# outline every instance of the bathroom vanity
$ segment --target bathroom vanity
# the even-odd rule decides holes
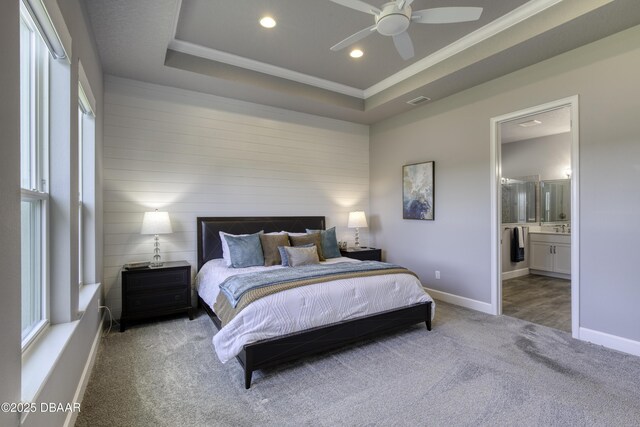
[[[570,279],[571,269],[571,237],[569,233],[555,232],[546,232],[529,232],[530,273],[535,274],[546,275],[556,277]]]

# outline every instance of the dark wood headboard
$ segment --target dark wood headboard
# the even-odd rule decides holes
[[[264,229],[264,233],[281,231],[304,232],[308,229],[325,229],[325,216],[300,216],[298,217],[197,217],[197,266],[198,272],[209,259],[222,258],[222,247],[219,235],[220,231],[232,234],[252,234]]]

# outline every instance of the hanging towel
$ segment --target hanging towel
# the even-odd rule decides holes
[[[522,227],[517,226],[513,228],[513,236],[511,240],[511,262],[519,262],[524,261],[525,257],[524,241],[524,237]]]
[[[524,249],[524,231],[523,227],[519,226],[517,226],[518,235],[518,239],[519,247],[520,248]]]

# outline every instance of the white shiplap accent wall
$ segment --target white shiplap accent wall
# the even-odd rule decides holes
[[[151,259],[154,237],[139,234],[143,213],[156,208],[169,211],[174,233],[160,236],[163,261],[186,259],[196,268],[196,216],[295,215],[325,215],[328,227],[336,226],[339,239],[352,240],[353,232],[345,227],[350,210],[369,210],[369,126],[362,125],[173,88],[108,76],[105,80],[104,125],[104,266],[106,301],[118,319],[121,305],[120,272],[124,262]]]

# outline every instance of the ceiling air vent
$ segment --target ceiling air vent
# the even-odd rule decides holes
[[[416,106],[431,100],[432,99],[424,96],[420,96],[411,100],[407,101],[408,104]]]

